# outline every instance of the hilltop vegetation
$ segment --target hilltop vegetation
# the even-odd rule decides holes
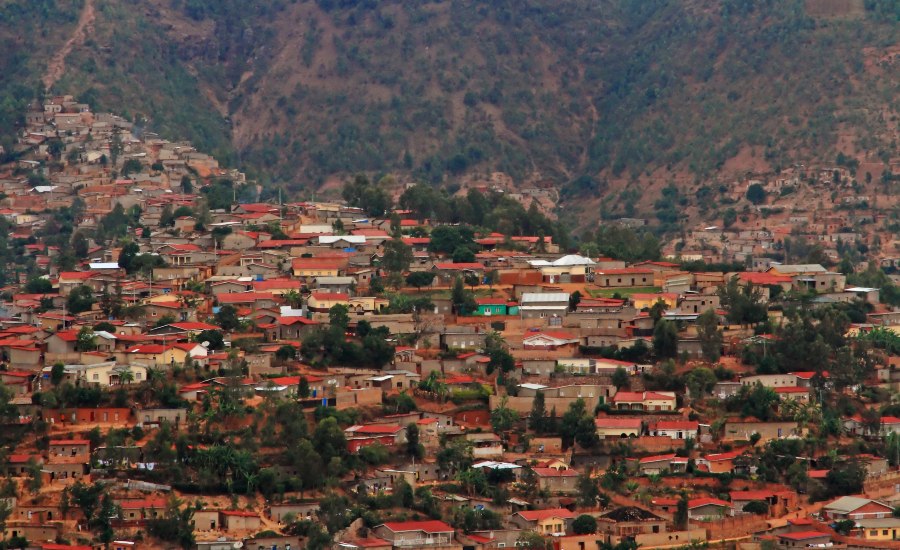
[[[169,137],[183,137],[229,162],[241,162],[259,175],[300,188],[324,181],[330,175],[357,172],[408,172],[433,184],[467,174],[501,170],[520,180],[539,176],[556,180],[568,200],[608,192],[613,181],[682,176],[705,180],[724,169],[745,170],[747,165],[775,167],[865,151],[885,160],[896,151],[898,82],[896,78],[897,2],[870,0],[836,17],[811,17],[803,0],[722,1],[712,4],[690,0],[601,0],[467,0],[416,2],[357,0],[270,0],[248,4],[235,0],[95,0],[97,19],[92,36],[69,55],[66,72],[53,91],[73,93],[96,105],[146,119],[146,126]],[[5,37],[21,19],[8,15],[26,9],[35,29],[72,23],[82,2],[6,0],[0,22]],[[51,32],[44,47],[17,49],[17,59],[4,61],[21,79],[1,84],[6,97],[21,98],[33,89],[48,50],[57,37]]]

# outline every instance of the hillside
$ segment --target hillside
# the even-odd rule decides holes
[[[649,207],[655,193],[619,193],[632,184],[661,188],[673,180],[685,191],[702,182],[743,172],[775,169],[799,162],[832,161],[838,152],[880,162],[896,156],[900,89],[898,3],[890,0],[779,0],[704,2],[696,0],[462,0],[429,2],[342,0],[244,2],[240,0],[3,0],[0,4],[0,41],[17,52],[1,68],[17,77],[0,83],[1,123],[50,74],[53,92],[71,93],[98,107],[126,113],[169,138],[186,138],[227,161],[296,190],[323,183],[331,176],[361,171],[406,172],[432,183],[502,170],[519,182],[548,178],[562,188],[563,200],[595,208],[579,198],[617,193],[605,207],[627,211]],[[78,18],[91,8],[90,24],[75,33]]]

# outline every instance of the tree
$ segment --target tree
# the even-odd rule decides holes
[[[737,276],[733,276],[724,286],[718,288],[718,293],[722,306],[727,312],[727,320],[733,324],[755,324],[765,321],[768,315],[761,291],[751,284],[741,285]]]
[[[584,400],[580,398],[570,404],[569,409],[563,414],[559,431],[564,445],[570,446],[574,443],[578,443],[582,447],[589,448],[595,446],[598,442],[598,438],[593,416],[587,413]]]
[[[75,343],[76,350],[82,352],[95,350],[97,347],[94,340],[95,336],[93,330],[87,326],[83,326],[78,332],[76,336],[76,345]]]
[[[50,156],[56,160],[60,160],[65,149],[65,145],[61,139],[52,139],[47,142],[47,151]]]
[[[464,316],[470,315],[478,308],[473,293],[464,287],[462,278],[457,277],[454,282],[451,292],[451,301],[454,311],[457,315]]]
[[[208,329],[202,331],[196,335],[196,341],[202,344],[204,342],[210,342],[206,349],[213,351],[224,349],[224,336],[221,331],[213,329]]]
[[[346,439],[343,432],[337,423],[336,419],[331,416],[320,421],[314,433],[312,440],[314,447],[318,452],[326,463],[334,457],[342,457],[346,455],[347,449]]]
[[[50,293],[54,290],[52,284],[48,279],[40,277],[36,277],[28,280],[25,285],[25,292],[31,294],[45,294]]]
[[[67,308],[71,313],[76,314],[90,310],[95,301],[93,297],[93,290],[89,287],[85,285],[79,285],[72,289],[67,299]]]
[[[471,263],[475,262],[476,257],[473,251],[468,247],[462,245],[453,250],[452,258],[454,263]]]
[[[537,532],[529,530],[523,530],[516,541],[516,548],[523,550],[551,550],[553,545]]]
[[[764,203],[766,199],[767,194],[762,184],[756,183],[752,183],[748,188],[746,193],[746,197],[752,204],[758,205]]]
[[[329,322],[330,326],[339,329],[343,332],[346,332],[350,322],[348,306],[341,304],[336,304],[329,309]]]
[[[317,451],[313,443],[307,439],[300,439],[295,445],[289,446],[286,454],[289,458],[291,466],[298,472],[300,485],[300,490],[310,490],[323,486],[325,480],[323,474],[325,465],[320,454]]]
[[[847,537],[851,532],[856,529],[856,521],[849,519],[843,519],[845,520],[840,520],[834,523],[833,528],[836,532]],[[752,502],[747,505],[754,503]],[[745,508],[746,511],[746,505]]]
[[[704,367],[696,367],[687,373],[685,377],[686,384],[692,398],[699,399],[712,391],[718,380],[715,374],[711,369]]]
[[[402,242],[398,236],[384,243],[382,264],[385,270],[392,274],[398,275],[408,270],[413,259],[413,255],[411,247]]]
[[[573,520],[572,527],[572,531],[577,535],[594,534],[597,530],[597,521],[593,516],[586,514],[582,514]]]
[[[472,249],[477,246],[474,242],[474,233],[471,228],[463,226],[456,226],[440,225],[432,230],[430,236],[429,251],[452,255],[461,246]]]
[[[408,456],[414,459],[421,459],[424,455],[424,448],[419,441],[419,431],[417,425],[413,423],[406,426],[406,437],[407,441],[406,446],[406,452]]]
[[[193,548],[196,542],[194,536],[193,523],[193,515],[195,510],[193,506],[182,506],[182,502],[172,495],[168,503],[165,514],[160,518],[151,519],[147,521],[147,530],[150,535],[161,540],[175,544],[186,550]]]
[[[431,285],[435,277],[435,273],[430,271],[416,271],[409,274],[405,279],[407,284],[414,287],[419,291],[423,287]]]
[[[866,470],[860,463],[854,460],[840,467],[836,467],[832,469],[826,474],[825,483],[828,493],[827,497],[841,496],[862,493],[865,480],[867,475]]]
[[[575,311],[578,305],[581,301],[583,296],[580,291],[576,290],[570,295],[569,302],[569,311]]]
[[[389,185],[385,178],[381,180],[373,186],[364,174],[360,174],[355,177],[353,181],[347,183],[342,191],[342,195],[349,205],[362,208],[368,216],[384,216],[387,211],[391,209],[392,202],[387,192],[382,186]]]
[[[276,359],[282,363],[296,358],[297,352],[298,351],[296,347],[292,345],[282,345],[276,350],[275,355]]]
[[[493,409],[490,414],[490,422],[494,432],[497,433],[505,432],[511,429],[514,424],[519,421],[519,414],[515,411],[507,406],[508,400],[508,396],[503,396],[498,406]]]
[[[182,176],[180,183],[180,187],[183,194],[191,194],[193,191],[193,186],[191,178],[186,174]]]
[[[515,367],[515,361],[513,357],[506,348],[506,344],[503,338],[499,333],[493,331],[485,336],[484,354],[488,356],[489,361],[486,367],[486,372],[490,374],[497,370],[503,373],[511,372]]]
[[[38,494],[43,485],[42,480],[41,466],[33,458],[29,458],[26,468],[30,477],[27,482],[27,486],[30,492],[34,495]]]
[[[123,165],[122,172],[122,177],[126,178],[132,173],[140,173],[143,169],[143,165],[138,159],[132,158],[125,161]]]
[[[630,385],[630,378],[626,370],[622,367],[618,366],[615,370],[612,376],[611,382],[615,386],[617,390]]]
[[[222,328],[225,331],[233,331],[239,329],[242,325],[236,308],[229,304],[221,306],[215,316],[215,324]]]
[[[721,355],[721,349],[723,342],[723,333],[718,327],[718,316],[713,309],[708,309],[699,316],[697,320],[697,331],[702,353],[705,359],[709,362],[717,362]]]
[[[65,374],[65,365],[61,362],[56,362],[52,367],[50,376],[51,382],[54,386],[58,386],[64,378]]]
[[[657,357],[662,358],[673,358],[677,355],[678,337],[677,325],[672,321],[664,319],[658,322],[654,328],[653,337],[653,350]]]
[[[543,434],[545,432],[547,411],[546,412],[545,397],[543,391],[537,391],[532,402],[532,407],[528,421],[528,427],[532,430],[539,434]]]
[[[769,506],[767,502],[760,500],[756,500],[748,502],[744,507],[742,511],[749,513],[757,515],[767,515],[769,510]]]
[[[756,382],[756,384],[748,391],[743,388],[739,396],[743,402],[741,413],[744,416],[751,416],[756,418],[761,421],[769,421],[773,415],[773,407],[779,402],[779,396],[773,389],[763,386],[760,382]]]
[[[165,204],[160,212],[159,223],[159,227],[169,227],[174,226],[175,218],[172,206],[169,204]]]
[[[577,488],[577,500],[580,507],[591,508],[597,505],[598,500],[600,496],[600,491],[596,479],[591,476],[590,473],[586,472],[578,476],[576,488]]]
[[[684,530],[688,528],[689,510],[689,502],[686,494],[682,494],[681,498],[678,500],[676,510],[673,516],[673,522],[677,530]]]
[[[731,227],[737,220],[737,213],[734,208],[728,208],[723,215],[723,227],[727,228]]]
[[[305,376],[301,376],[298,386],[298,396],[304,399],[310,396],[311,392],[308,380]]]

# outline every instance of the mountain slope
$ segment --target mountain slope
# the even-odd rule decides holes
[[[430,181],[500,170],[522,180],[548,178],[563,186],[563,198],[597,195],[635,185],[693,184],[718,175],[834,158],[837,152],[886,158],[896,155],[900,90],[897,5],[890,0],[777,0],[705,2],[698,0],[458,0],[429,2],[346,0],[244,2],[235,0],[96,0],[92,35],[75,43],[54,91],[73,93],[102,107],[146,118],[147,127],[171,137],[185,137],[225,159],[246,165],[260,175],[299,188],[323,182],[330,175],[361,171],[406,171]],[[22,63],[40,74],[53,53],[37,49]],[[82,2],[42,1],[67,7],[66,25],[73,25]],[[31,4],[24,0],[6,0],[2,6]]]

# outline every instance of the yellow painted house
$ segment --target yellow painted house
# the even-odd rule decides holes
[[[631,296],[634,303],[634,307],[639,310],[652,308],[654,304],[661,300],[666,304],[667,309],[674,309],[677,305],[678,294],[672,293],[636,293]]]
[[[153,367],[167,367],[174,364],[179,365],[184,363],[188,355],[188,351],[168,345],[164,346],[160,344],[140,344],[127,349],[124,353],[124,358],[129,365],[143,365]]]
[[[295,258],[292,262],[292,270],[295,277],[305,278],[322,277],[336,277],[341,275],[343,270],[347,262],[340,260],[305,258]]]
[[[518,512],[512,516],[511,521],[521,529],[529,529],[543,535],[548,535],[567,532],[567,526],[571,523],[575,516],[569,509],[560,508],[554,509],[523,511]]]
[[[307,303],[308,308],[311,312],[326,313],[335,305],[343,305],[349,308],[350,302],[349,295],[345,293],[321,292],[312,292]]]
[[[857,526],[863,539],[877,541],[893,541],[900,540],[900,518],[877,518],[856,520]]]

